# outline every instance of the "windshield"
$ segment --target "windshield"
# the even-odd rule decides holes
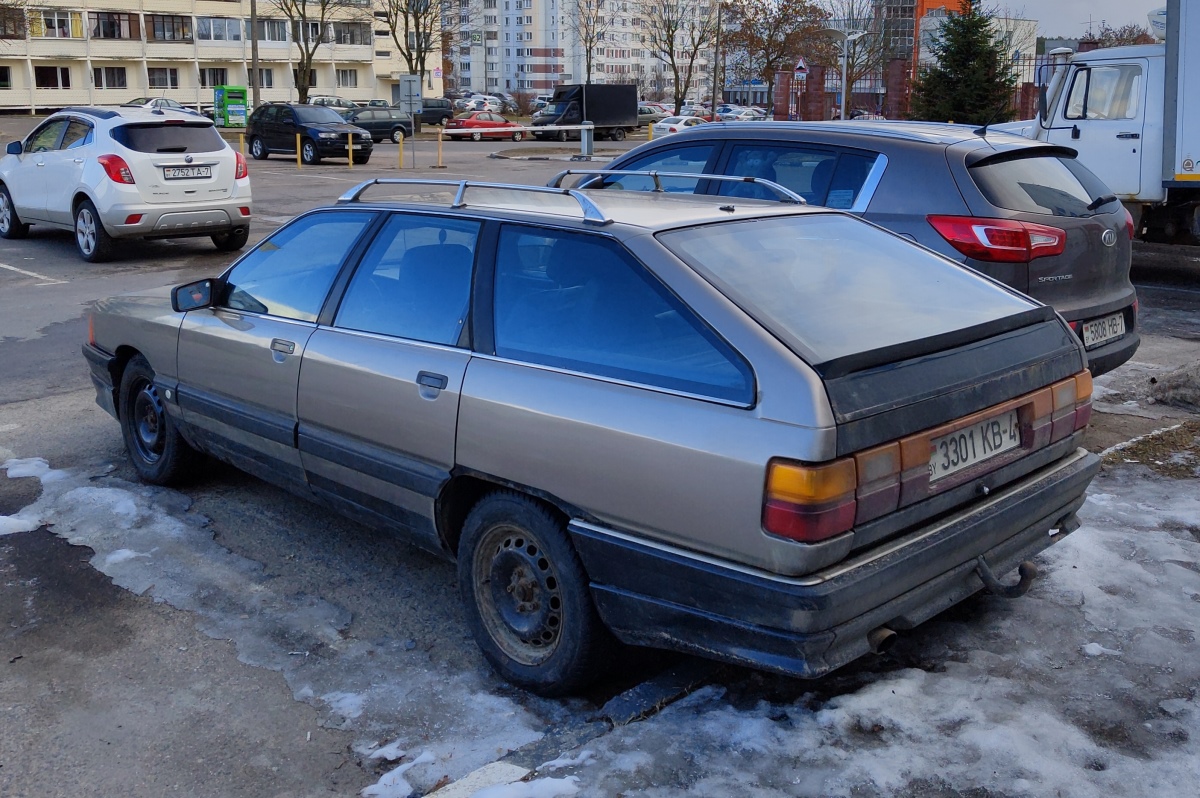
[[[658,239],[800,356],[814,365],[853,355],[973,327],[1029,310],[1037,306],[966,268],[847,215],[811,214],[722,223],[661,233]]]
[[[551,102],[544,110],[544,114],[557,116],[566,113],[572,102],[570,101]]]
[[[315,106],[294,106],[298,121],[302,123],[314,124],[321,123],[341,123],[345,121],[339,114],[330,107],[313,105]]]

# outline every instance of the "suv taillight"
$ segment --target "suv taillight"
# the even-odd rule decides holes
[[[236,162],[235,175],[235,179],[241,179],[248,176],[248,170],[247,163],[241,152],[235,152]]]
[[[1125,215],[1127,231],[1130,240],[1134,240],[1135,236],[1135,227],[1132,215],[1131,214],[1128,209],[1123,207]]]
[[[135,180],[131,172],[127,163],[120,156],[111,154],[99,155],[97,160],[103,167],[108,177],[116,183],[135,185]]]
[[[929,215],[927,219],[937,232],[957,250],[968,257],[983,261],[1000,262],[1027,262],[1040,257],[1062,254],[1065,248],[1066,232],[1061,229],[1033,223],[1001,219],[955,216]]]

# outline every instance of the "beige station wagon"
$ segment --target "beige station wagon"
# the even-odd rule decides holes
[[[613,641],[671,649],[803,677],[820,677],[982,589],[1008,595],[1023,593],[1037,572],[1025,560],[1070,533],[1099,459],[1079,447],[1092,405],[1083,344],[1054,312],[1003,285],[844,212],[748,199],[431,181],[375,180],[352,189],[336,205],[304,213],[266,239],[217,278],[98,303],[84,350],[100,404],[118,419],[133,463],[144,480],[161,485],[187,478],[201,452],[457,560],[466,615],[486,659],[512,683],[549,696],[577,690],[604,671]],[[1020,581],[1006,587],[997,577],[1020,567]]]

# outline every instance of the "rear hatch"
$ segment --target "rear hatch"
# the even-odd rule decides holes
[[[1129,278],[1132,247],[1132,226],[1128,215],[1109,189],[1066,149],[1038,147],[1001,152],[978,150],[965,158],[967,186],[961,174],[956,174],[969,207],[975,216],[998,217],[1024,224],[1035,236],[1027,265],[1027,294],[1054,307],[1069,321],[1093,318],[1131,306],[1135,292]]]
[[[235,189],[237,155],[226,144],[210,121],[198,118],[194,121],[170,118],[152,122],[133,122],[113,128],[111,135],[126,151],[120,154],[129,167],[142,201],[153,204],[185,203],[229,198]]]

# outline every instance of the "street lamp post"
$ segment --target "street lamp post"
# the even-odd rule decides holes
[[[717,10],[715,40],[711,69],[712,79],[712,105],[710,111],[713,122],[718,121],[716,111],[718,103],[719,86],[718,82],[720,49],[722,28],[722,14],[723,2],[717,2]]]
[[[847,85],[848,77],[848,55],[850,44],[865,35],[868,31],[856,31],[850,32],[835,28],[826,28],[822,31],[830,34],[839,40],[841,47],[841,94],[839,112],[839,118],[844,120],[846,117],[849,89]]]

